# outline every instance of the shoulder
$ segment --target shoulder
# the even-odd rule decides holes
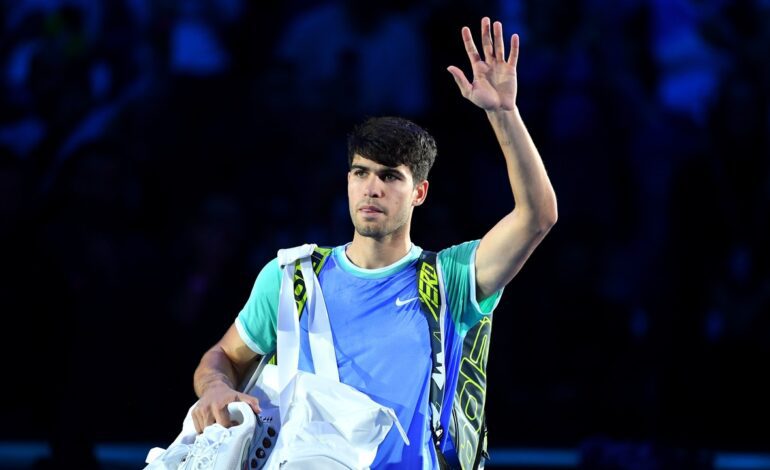
[[[278,258],[277,257],[272,259],[272,260],[265,264],[260,273],[259,276],[267,276],[271,277],[280,276],[281,270]]]
[[[274,258],[264,265],[257,277],[253,289],[252,294],[268,293],[280,287],[282,275],[281,269],[277,258]]]
[[[442,264],[450,263],[455,263],[468,264],[473,259],[480,240],[472,240],[443,249],[438,252],[438,257]]]

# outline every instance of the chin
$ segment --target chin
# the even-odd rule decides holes
[[[356,232],[360,235],[364,237],[373,238],[377,239],[381,238],[386,234],[378,227],[356,227]]]

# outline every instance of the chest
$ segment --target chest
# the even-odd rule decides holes
[[[394,275],[379,279],[363,279],[338,269],[323,270],[319,278],[329,316],[341,376],[359,376],[362,369],[377,377],[385,378],[394,373],[394,364],[420,364],[419,369],[429,368],[431,353],[427,321],[422,311],[418,293],[415,269],[407,269]],[[303,314],[301,322],[302,336],[306,336],[307,318]],[[302,347],[306,351],[310,348]]]

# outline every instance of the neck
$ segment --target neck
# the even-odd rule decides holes
[[[377,239],[360,235],[356,232],[354,235],[352,243],[346,248],[346,254],[349,260],[355,265],[364,269],[375,269],[391,265],[405,256],[411,248],[412,244],[408,233],[402,236],[389,236],[382,239]]]

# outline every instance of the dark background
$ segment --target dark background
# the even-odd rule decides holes
[[[503,21],[505,35],[521,34],[518,105],[547,167],[559,200],[559,222],[505,293],[495,314],[489,368],[488,417],[491,447],[588,447],[603,441],[640,443],[693,452],[769,450],[770,242],[770,2],[673,0],[575,1],[339,1],[6,0],[0,13],[0,241],[3,396],[1,440],[52,440],[53,452],[86,450],[90,442],[151,442],[164,447],[175,437],[193,400],[192,374],[202,353],[224,333],[246,300],[258,271],[281,248],[308,242],[336,246],[353,236],[347,210],[345,137],[354,124],[371,115],[402,115],[427,128],[437,139],[439,151],[427,203],[415,211],[412,239],[423,248],[435,250],[481,236],[513,206],[502,157],[484,113],[462,98],[446,67],[454,64],[471,73],[458,31],[468,24],[477,40],[481,16]]]

